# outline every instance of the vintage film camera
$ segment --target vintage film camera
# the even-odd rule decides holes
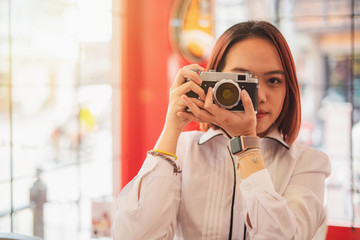
[[[249,94],[253,104],[255,112],[257,112],[257,106],[258,90],[259,86],[257,77],[253,77],[251,72],[239,73],[234,73],[216,72],[212,70],[208,72],[200,72],[200,77],[202,80],[201,88],[207,93],[209,87],[213,87],[214,96],[214,100],[217,105],[228,110],[236,112],[241,111],[245,111],[241,100],[241,95],[240,93],[242,89],[245,89]],[[189,97],[198,98],[198,95],[192,91],[191,91],[186,94]],[[187,107],[186,111],[190,111]]]

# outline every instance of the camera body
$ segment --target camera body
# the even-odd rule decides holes
[[[257,112],[257,106],[258,90],[259,86],[257,77],[253,77],[251,72],[239,73],[230,73],[210,71],[208,72],[200,72],[200,77],[203,81],[201,87],[207,94],[209,86],[213,88],[214,96],[214,101],[217,105],[221,107],[235,112],[244,111],[244,108],[241,99],[241,90],[245,89],[248,93],[252,101],[254,108],[255,112]],[[197,94],[190,90],[186,95],[193,98],[200,98]],[[186,111],[190,111],[187,107]]]

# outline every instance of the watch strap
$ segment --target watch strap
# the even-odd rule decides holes
[[[260,144],[259,137],[255,136],[240,136],[242,137],[243,147],[244,145],[244,150],[255,148],[260,148]]]
[[[242,153],[247,150],[250,149],[256,148],[260,148],[260,142],[258,137],[256,136],[236,136],[238,137],[234,137],[230,140],[230,144],[232,152],[234,155]]]

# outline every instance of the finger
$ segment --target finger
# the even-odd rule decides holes
[[[241,99],[244,107],[244,111],[246,114],[250,114],[255,115],[255,113],[252,101],[249,95],[246,90],[242,90],[241,93]]]
[[[205,106],[207,107],[211,107],[209,106],[213,105],[213,90],[211,86],[210,88],[209,86],[208,91],[205,98]]]
[[[187,97],[188,96],[185,95],[181,96],[181,98],[185,103],[188,107],[191,112],[194,116],[202,121],[210,122],[214,117],[209,113],[205,110],[203,110],[203,105],[200,100],[195,99]]]
[[[204,109],[208,112],[214,116],[214,118],[210,121],[214,124],[220,126],[224,125],[225,127],[233,117],[233,112],[230,111],[224,108],[218,106],[217,104],[213,103],[214,94],[212,88],[209,88],[208,93],[206,97],[206,99],[204,103]]]
[[[206,70],[203,67],[198,64],[190,64],[188,65],[187,65],[183,67],[179,70],[190,70],[198,75],[201,73],[199,72]]]
[[[204,101],[203,101],[199,99],[193,98],[189,98],[191,102],[192,101],[198,108],[203,109],[204,109]]]
[[[201,71],[202,71],[206,70],[198,64],[192,64],[182,67],[185,69],[197,69]]]
[[[209,88],[205,98],[204,104],[204,108],[209,112],[214,115],[218,113],[220,111],[225,110],[221,108],[218,105],[214,104],[214,97],[213,90],[210,86]]]
[[[200,123],[203,122],[207,122],[196,117],[191,113],[183,112],[179,112],[178,111],[177,116],[188,120],[193,121]]]
[[[171,94],[175,93],[177,92],[179,97],[180,96],[183,95],[192,91],[198,95],[200,99],[204,101],[205,99],[205,93],[203,88],[202,88],[198,85],[192,81],[190,81],[181,85],[177,88],[172,91]]]
[[[173,86],[176,87],[180,86],[181,85],[188,80],[191,80],[195,82],[196,84],[201,85],[202,81],[200,77],[197,72],[195,72],[192,70],[183,68],[179,70],[177,74],[176,79]]]
[[[192,115],[187,116],[187,119],[193,121],[199,122],[212,123],[216,125],[218,125],[218,117],[210,113],[202,108],[203,102],[199,102],[197,105],[195,100],[190,98],[193,102],[193,103],[188,103],[190,102],[187,103],[189,110],[190,108],[190,114]],[[196,106],[193,104],[194,102],[198,107],[194,107]],[[181,117],[183,115],[179,113],[178,113]]]
[[[200,100],[193,98],[191,98],[186,95],[182,95],[181,97],[182,101],[186,104],[190,111],[194,114],[194,113],[199,111],[203,104],[200,103]]]

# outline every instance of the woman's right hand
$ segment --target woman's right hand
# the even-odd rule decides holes
[[[204,90],[200,86],[202,82],[197,71],[195,73],[194,69],[201,71],[205,70],[200,65],[196,64],[192,64],[186,66],[179,70],[176,76],[175,80],[170,89],[169,105],[168,107],[166,119],[166,127],[174,128],[178,130],[181,130],[191,121],[177,116],[177,112],[184,112],[187,106],[185,102],[180,97],[188,92],[192,91],[199,95],[200,98],[203,102],[205,99],[205,94]]]

